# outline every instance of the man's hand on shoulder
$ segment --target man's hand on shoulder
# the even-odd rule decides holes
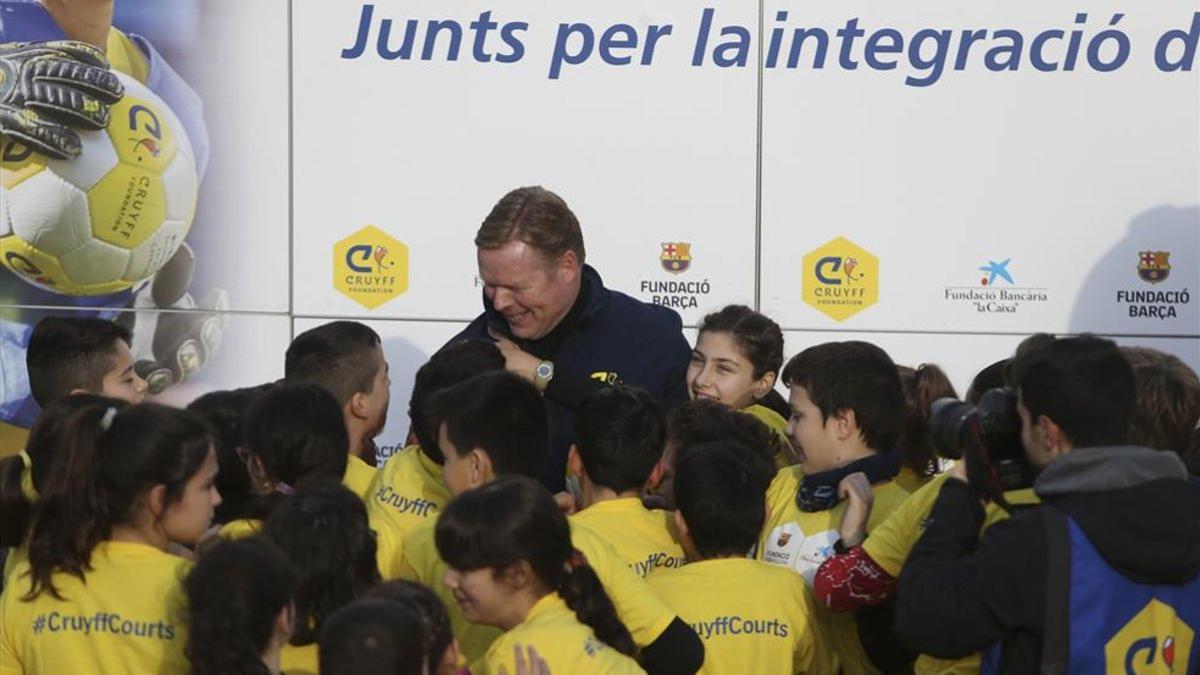
[[[536,376],[536,369],[543,360],[526,352],[510,339],[489,328],[488,333],[495,342],[506,362],[506,369],[538,386],[539,390],[543,390],[544,386]]]

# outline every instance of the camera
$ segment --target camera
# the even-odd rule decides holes
[[[930,441],[943,458],[966,461],[970,483],[977,491],[996,503],[1007,506],[1003,492],[1032,487],[1035,474],[1025,455],[1021,440],[1021,423],[1017,410],[1017,394],[1010,388],[995,388],[984,393],[976,406],[951,398],[938,399],[932,404],[929,422]]]

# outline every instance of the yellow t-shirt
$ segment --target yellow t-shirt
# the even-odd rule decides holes
[[[894,478],[894,482],[901,486],[903,489],[911,494],[930,482],[935,477],[941,474],[935,474],[932,476],[924,476],[920,475],[910,467],[905,466],[900,469],[899,474]]]
[[[841,502],[831,509],[818,512],[800,511],[795,499],[802,475],[798,467],[790,467],[779,472],[767,492],[769,516],[756,550],[756,559],[791,568],[800,574],[810,586],[819,566],[833,554],[833,545],[839,538],[838,531],[846,503]],[[833,614],[819,606],[818,611],[828,625],[831,639],[842,664],[845,675],[857,675],[861,673],[877,673],[867,657],[858,638],[856,625],[852,614]],[[873,485],[874,502],[868,525],[869,534],[909,497],[908,493],[893,481]]]
[[[424,454],[417,445],[410,445],[389,458],[381,469],[376,472],[366,500],[367,511],[370,525],[377,535],[377,561],[381,574],[385,580],[398,578],[399,564],[403,557],[403,544],[405,536],[421,522],[434,519],[451,497],[440,473],[440,466]]]
[[[218,531],[219,536],[229,539],[238,539],[250,537],[260,533],[263,527],[263,521],[256,519],[237,519],[226,523],[221,526]]]
[[[482,671],[471,669],[486,675],[494,675],[502,669],[511,675],[516,672],[515,661],[515,647],[519,646],[523,649],[532,646],[546,662],[550,673],[625,675],[639,674],[645,672],[633,659],[615,650],[596,637],[592,629],[579,621],[574,613],[556,593],[550,593],[537,601],[522,623],[502,635],[491,644],[482,663]]]
[[[0,602],[0,674],[163,673],[189,672],[190,665],[183,652],[186,644],[186,599],[182,582],[190,567],[190,562],[147,545],[128,542],[105,541],[94,547],[85,581],[66,573],[56,573],[52,580],[63,601],[44,591],[31,601],[21,599],[29,589],[28,563],[17,569],[14,585],[6,587]]]
[[[585,527],[573,522],[571,526],[572,544],[585,556],[597,575],[614,605],[619,617],[630,632],[636,644],[646,646],[659,637],[675,617],[674,613],[651,592],[643,580],[634,573],[612,547]],[[432,587],[446,605],[450,617],[452,632],[458,639],[461,652],[468,663],[474,664],[486,654],[490,646],[502,633],[496,628],[470,622],[464,618],[460,607],[442,582],[447,567],[438,554],[434,538],[435,520],[426,520],[415,528],[405,539],[403,560],[399,577],[420,582]]]
[[[743,558],[723,558],[694,562],[680,569],[663,572],[648,579],[648,584],[701,638],[705,647],[704,664],[699,672],[709,675],[739,675],[743,673],[807,673],[823,675],[837,673],[837,661],[824,626],[816,613],[810,589],[797,575],[781,567]]]
[[[23,464],[21,479],[21,490],[24,498],[31,506],[38,501],[38,494],[33,484],[32,473],[32,460],[24,449],[20,449],[17,454],[21,457]],[[28,534],[27,532],[21,545],[10,550],[3,567],[3,577],[6,586],[11,582],[13,573],[19,565],[28,559]]]
[[[944,473],[935,477],[915,492],[887,518],[870,532],[862,547],[872,560],[893,577],[898,577],[907,558],[923,531],[928,517],[944,483],[950,477]],[[920,655],[914,665],[914,672],[918,675],[965,675],[979,672],[981,658],[977,654],[963,659],[947,660]],[[1006,492],[1006,498],[1010,503],[1026,505],[1038,503],[1038,499],[1031,489]],[[981,532],[994,524],[1007,518],[1009,514],[995,504],[988,504],[985,509],[985,519]]]
[[[570,517],[571,522],[583,525],[612,546],[618,554],[638,576],[643,577],[665,570],[680,567],[687,563],[686,556],[679,542],[671,512],[662,510],[651,510],[644,507],[640,498],[631,497],[606,500],[595,503]]]
[[[347,462],[342,484],[366,502],[372,483],[375,478],[376,470],[364,461],[353,454],[347,456]]]
[[[780,439],[781,449],[775,456],[776,469],[779,470],[795,464],[795,452],[786,430],[787,420],[772,409],[760,404],[753,404],[740,411],[757,418],[770,428]]]
[[[319,654],[317,642],[302,646],[285,645],[281,651],[280,664],[283,675],[319,675]]]

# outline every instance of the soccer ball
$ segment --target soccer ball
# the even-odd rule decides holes
[[[102,295],[124,290],[154,274],[172,257],[183,242],[193,220],[198,184],[193,148],[179,119],[159,97],[134,78],[117,73],[125,88],[125,96],[111,107],[110,122],[105,130],[80,132],[83,153],[71,161],[48,159],[18,142],[6,141],[0,151],[0,263],[33,285],[66,295]]]

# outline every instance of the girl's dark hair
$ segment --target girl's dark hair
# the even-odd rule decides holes
[[[42,411],[34,423],[26,443],[25,457],[13,456],[0,461],[0,547],[19,547],[28,535],[34,510],[33,495],[26,494],[22,486],[27,458],[30,463],[29,470],[34,491],[39,493],[47,477],[52,474],[57,460],[66,450],[63,435],[65,419],[72,413],[84,407],[98,405],[120,409],[128,405],[125,401],[87,394],[78,394],[54,401]]]
[[[155,485],[165,485],[167,504],[179,500],[186,485],[210,452],[213,442],[207,426],[193,413],[156,404],[141,404],[122,408],[115,405],[90,404],[73,411],[62,421],[60,458],[61,468],[47,475],[35,511],[29,547],[31,587],[25,599],[32,599],[44,590],[61,599],[51,580],[53,573],[64,572],[82,578],[90,566],[91,551],[98,543],[110,537],[114,525],[133,520],[145,494]]]
[[[929,438],[930,405],[939,398],[959,398],[947,375],[935,364],[922,364],[915,370],[906,366],[896,365],[904,392],[906,412],[905,420],[898,444],[903,453],[905,464],[921,477],[928,477],[937,473],[939,469],[937,453]]]
[[[267,675],[268,669],[260,657],[273,636],[276,618],[290,603],[299,583],[298,576],[285,555],[274,543],[261,536],[235,540],[223,540],[206,552],[184,581],[188,599],[189,628],[186,653],[192,665],[194,675]]]
[[[334,611],[358,597],[380,580],[376,559],[376,545],[373,531],[369,528],[365,506],[359,497],[337,482],[313,482],[278,502],[264,524],[263,534],[277,544],[292,562],[301,579],[295,596],[296,616],[295,631],[290,641],[292,645],[306,645],[317,641],[323,621]]]
[[[728,305],[720,310],[705,316],[700,324],[698,333],[711,332],[722,332],[729,333],[737,346],[754,367],[754,379],[761,378],[765,373],[772,372],[779,373],[783,363],[784,338],[779,325],[768,317],[743,305]]]
[[[420,617],[424,631],[426,650],[432,671],[450,646],[454,638],[450,621],[445,605],[433,590],[421,583],[405,580],[398,580],[377,585],[365,594],[363,598],[381,598],[400,603],[415,609]]]
[[[332,394],[316,384],[284,382],[259,395],[251,406],[246,417],[243,434],[249,451],[260,460],[264,469],[271,480],[298,487],[308,482],[319,480],[340,481],[344,475],[349,451],[349,439],[342,411]]]
[[[210,392],[194,400],[186,409],[201,416],[214,431],[219,472],[215,482],[223,502],[215,509],[214,522],[221,524],[237,519],[251,516],[255,495],[245,461],[238,450],[245,447],[243,436],[244,420],[247,410],[258,397],[274,385],[266,384],[260,386]]]
[[[436,522],[435,539],[439,554],[448,565],[459,570],[470,570],[491,567],[497,576],[507,567],[520,561],[526,561],[537,578],[562,597],[581,622],[592,628],[598,638],[622,653],[633,656],[636,649],[629,632],[619,619],[613,605],[593,570],[573,548],[568,522],[548,491],[538,481],[522,476],[507,476],[479,488],[463,493],[449,503]]]

